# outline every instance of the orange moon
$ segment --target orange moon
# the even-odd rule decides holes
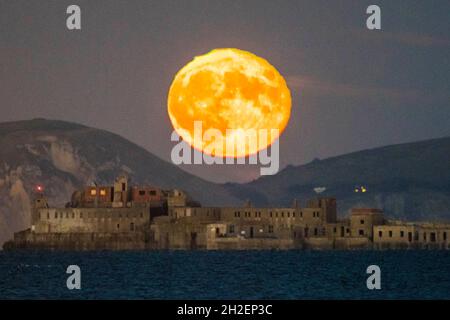
[[[286,127],[290,116],[291,106],[291,96],[285,80],[275,67],[266,60],[249,52],[232,48],[213,50],[205,55],[197,56],[177,73],[171,85],[168,96],[168,113],[172,124],[175,130],[182,139],[198,150],[210,155],[229,157],[241,157],[253,154],[270,146]],[[243,150],[231,153],[226,150],[226,144],[239,137],[227,135],[227,129],[258,130],[263,129],[270,133],[267,142],[259,141],[256,146],[249,146]],[[221,132],[223,137],[218,145],[223,146],[211,153],[206,146],[207,142],[194,139],[194,121],[201,121],[203,133],[209,129],[215,129]],[[270,134],[272,129],[277,129],[279,134]]]

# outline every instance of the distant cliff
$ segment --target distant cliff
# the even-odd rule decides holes
[[[145,184],[169,188],[176,187],[188,191],[192,197],[205,203],[236,204],[237,199],[229,195],[223,186],[208,182],[183,171],[176,166],[160,159],[144,149],[113,133],[67,122],[37,119],[28,121],[0,123],[0,244],[12,237],[13,232],[29,227],[29,204],[34,188],[37,184],[43,184],[51,204],[62,206],[69,200],[74,189],[93,182],[104,184],[111,184],[117,175],[124,172],[128,174],[132,183]]]
[[[341,215],[346,214],[349,208],[356,206],[382,208],[389,216],[410,220],[450,220],[450,137],[411,143],[395,145],[352,153],[322,160],[316,160],[308,164],[299,166],[289,166],[274,176],[265,176],[247,184],[227,184],[227,188],[233,195],[242,199],[251,199],[253,203],[260,205],[275,204],[291,205],[293,198],[304,200],[315,196],[314,188],[326,188],[322,194],[335,196],[338,200],[338,209]],[[365,186],[366,192],[355,192],[355,188]]]

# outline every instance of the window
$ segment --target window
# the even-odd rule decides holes
[[[304,212],[300,211],[300,217],[303,217],[303,213]]]
[[[318,218],[320,215],[320,213],[318,212],[316,214]]]
[[[273,230],[273,225],[269,225],[268,227],[268,231],[269,233],[273,233],[274,229]]]
[[[126,187],[126,184],[124,183],[122,183],[122,191],[125,191]]]
[[[270,212],[270,216],[272,219],[273,215],[272,212]]]
[[[383,231],[379,231],[378,234],[381,239],[383,233],[381,232]]]
[[[443,232],[443,240],[446,241],[447,239],[447,232]]]
[[[400,232],[400,237],[404,238],[402,237],[404,237],[404,232],[402,229]]]
[[[316,228],[314,228],[314,236],[317,236],[318,234],[318,229]]]
[[[360,220],[360,224],[362,225],[366,222],[364,220]]]
[[[50,214],[51,213],[47,212],[47,219],[50,219]]]
[[[117,224],[117,228],[119,231],[120,228],[120,224]]]
[[[295,218],[296,213],[294,211],[292,216]]]
[[[69,218],[69,212],[66,212],[66,218]]]
[[[287,217],[289,218],[290,217],[290,213],[288,211],[287,213]]]
[[[276,216],[278,219],[278,212],[276,212]]]
[[[281,212],[281,217],[284,217],[284,212]]]
[[[80,212],[80,218],[83,218],[83,212]]]
[[[145,194],[145,190],[139,190],[139,194],[140,196],[144,196]]]
[[[389,231],[389,237],[392,237],[393,236],[393,232],[391,231]]]
[[[102,196],[106,196],[106,189],[101,189],[100,192],[101,197]]]
[[[97,190],[95,189],[91,189],[90,194],[92,196],[96,196],[97,192]]]
[[[423,234],[423,240],[426,241],[427,240],[427,236],[425,232]]]
[[[430,232],[430,240],[431,242],[435,242],[436,240],[436,233],[432,232],[431,234]]]
[[[359,235],[362,236],[364,235],[364,230],[362,229],[359,230]]]
[[[130,223],[130,231],[134,231],[134,223]]]
[[[75,218],[75,212],[72,212],[72,218]]]
[[[156,196],[156,191],[154,190],[150,190],[149,193],[150,195],[155,196]]]
[[[140,218],[143,218],[143,212],[140,212]]]
[[[230,225],[229,228],[229,233],[234,233],[235,231],[235,226],[234,225]]]
[[[348,234],[350,233],[350,229],[348,227],[346,230],[347,235]]]
[[[58,212],[55,211],[54,218],[57,219],[58,217]]]
[[[333,229],[334,234],[338,233],[337,232],[337,228],[335,226]]]

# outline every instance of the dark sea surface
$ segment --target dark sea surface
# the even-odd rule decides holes
[[[450,251],[213,251],[90,252],[65,252],[31,251],[0,252],[0,299],[193,299],[450,299]],[[69,265],[78,265],[81,269],[81,290],[68,290],[66,284],[67,277],[66,270]],[[367,290],[366,281],[369,276],[366,272],[367,267],[374,264],[381,268],[381,290]]]

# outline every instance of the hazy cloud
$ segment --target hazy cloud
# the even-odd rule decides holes
[[[353,36],[361,38],[365,40],[384,41],[394,42],[406,45],[413,46],[434,47],[438,46],[449,47],[450,45],[450,38],[415,33],[405,32],[393,32],[381,30],[382,31],[369,31],[365,29],[354,29],[345,31],[345,36],[353,35]]]
[[[413,100],[417,99],[421,96],[421,92],[414,90],[400,89],[372,86],[368,86],[333,82],[319,79],[312,76],[296,75],[287,77],[287,82],[290,88],[295,90],[299,90],[309,95],[318,95],[322,96],[327,95],[341,96],[358,98],[377,97],[401,100]]]

